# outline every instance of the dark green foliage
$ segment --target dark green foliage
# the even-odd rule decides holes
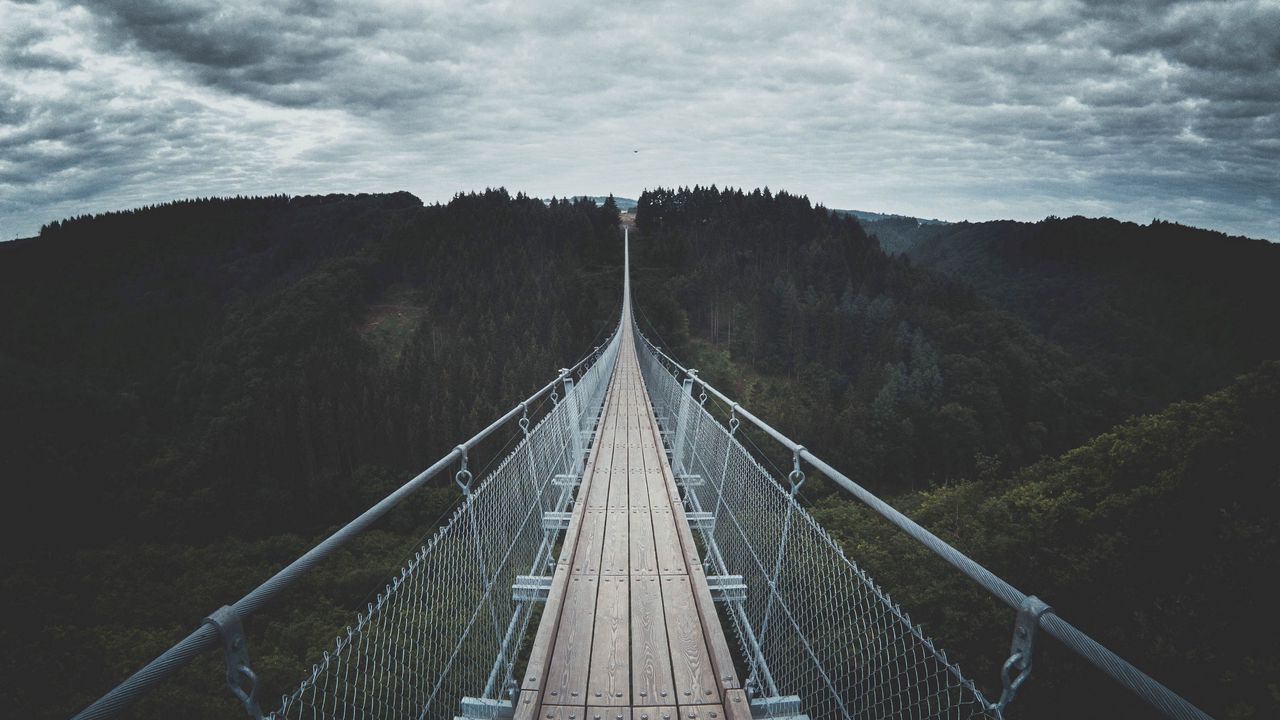
[[[807,199],[790,195],[695,188],[677,191],[655,190],[641,196],[637,219],[641,235],[633,244],[637,305],[676,354],[705,369],[704,375],[847,472],[879,490],[895,492],[974,475],[981,457],[1014,467],[1066,449],[1120,417],[1106,398],[1088,398],[1096,381],[1090,368],[1027,331],[1014,317],[995,310],[961,284],[915,267],[905,257],[887,257],[854,219],[811,206]]]
[[[194,201],[51,224],[36,239],[0,244],[0,463],[10,492],[0,573],[15,622],[5,625],[5,706],[17,717],[66,717],[186,634],[203,615],[236,598],[555,376],[557,370],[586,353],[613,324],[622,286],[617,207],[598,208],[590,200],[549,202],[493,190],[425,208],[411,195],[244,198]],[[270,706],[380,584],[457,496],[449,477],[392,514],[350,552],[319,569],[306,588],[322,596],[285,598],[248,626]],[[139,711],[139,716],[225,717],[234,703],[217,681],[216,665],[179,679]],[[472,454],[477,470],[499,451],[506,434]]]
[[[1160,413],[1136,418],[1055,459],[1039,462],[1007,478],[970,482],[898,497],[898,508],[1014,584],[1049,601],[1060,614],[1218,718],[1262,718],[1280,715],[1280,654],[1273,640],[1280,635],[1274,579],[1280,574],[1280,449],[1280,363],[1272,362],[1201,401],[1176,403]],[[864,508],[832,498],[813,511],[854,557],[986,687],[998,688],[999,664],[1007,650],[1013,612],[991,600],[967,579]],[[1048,636],[1040,644],[1035,673],[1017,702],[1017,717],[1155,717],[1153,713]]]
[[[1152,411],[1173,400],[1194,398],[1228,382],[1234,375],[1280,355],[1280,334],[1272,330],[1274,310],[1280,306],[1280,245],[1157,221],[1145,227],[1113,220],[1075,217],[1031,223],[1001,222],[922,227],[916,233],[910,259],[933,270],[962,279],[992,303],[1019,316],[1028,327],[1090,363],[1100,373],[1120,404],[1130,411]]]

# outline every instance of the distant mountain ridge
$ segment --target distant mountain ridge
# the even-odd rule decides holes
[[[628,198],[613,196],[615,204],[621,212],[633,212],[637,205],[637,200]],[[609,197],[609,195],[597,196],[580,195],[578,196],[572,196],[566,199],[573,200],[577,200],[584,199],[592,201],[598,206],[603,206]],[[549,203],[550,198],[542,200]]]
[[[860,222],[877,222],[889,220],[909,220],[914,221],[919,225],[948,225],[952,222],[939,219],[928,219],[898,214],[873,212],[849,209],[833,209],[832,211],[838,214],[852,216]]]

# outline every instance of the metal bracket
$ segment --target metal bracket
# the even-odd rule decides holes
[[[460,701],[461,716],[460,720],[500,720],[513,717],[514,709],[510,700],[464,697]]]
[[[516,602],[544,602],[548,600],[553,578],[549,576],[527,575],[518,575],[512,586],[512,599]]]
[[[714,602],[740,602],[746,600],[748,589],[741,575],[708,575],[706,579],[711,596]]]
[[[750,700],[750,710],[753,718],[766,718],[795,717],[801,715],[801,704],[799,696],[790,695],[788,696],[781,696],[754,698]]]
[[[681,487],[694,487],[703,485],[704,483],[702,475],[698,474],[690,474],[684,473],[676,476],[677,485]]]
[[[580,480],[580,476],[576,474],[557,474],[552,477],[552,485],[558,487],[578,487]]]
[[[1011,645],[1010,655],[1002,667],[1003,689],[999,701],[990,707],[999,716],[1012,701],[1018,690],[1031,673],[1034,644],[1041,617],[1046,613],[1052,612],[1052,608],[1034,595],[1028,595],[1023,601],[1018,610]]]
[[[686,519],[690,527],[705,532],[714,532],[716,518],[712,512],[700,511],[696,512],[686,512]]]
[[[542,524],[544,530],[560,531],[559,530],[568,530],[572,516],[572,512],[566,511],[547,511],[543,513]]]
[[[248,715],[255,720],[262,720],[263,715],[256,699],[258,687],[258,678],[251,668],[247,645],[240,617],[232,606],[223,606],[204,619],[204,623],[213,625],[223,641],[226,666],[226,679],[231,692],[239,699]]]

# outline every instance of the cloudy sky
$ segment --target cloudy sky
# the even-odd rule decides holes
[[[499,185],[539,196],[607,193],[635,197],[644,187],[702,184],[784,188],[828,205],[950,219],[1041,218],[1047,215],[1107,215],[1146,223],[1155,217],[1278,241],[1280,233],[1280,0],[996,2],[988,0],[847,0],[840,2],[499,2],[439,0],[96,0],[92,2],[0,0],[0,240],[32,234],[49,219],[194,196],[409,190],[431,203],[462,191]]]

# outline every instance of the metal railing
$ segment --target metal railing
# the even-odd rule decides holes
[[[556,481],[581,473],[588,433],[598,417],[621,339],[619,323],[610,340],[462,444],[236,602],[217,610],[189,635],[74,717],[78,720],[112,718],[201,653],[222,646],[227,660],[228,685],[252,717],[263,717],[241,623],[311,569],[434,478],[458,465],[455,477],[465,496],[462,506],[336,640],[271,717],[452,717],[463,694],[483,692],[485,697],[505,696],[530,612],[530,603],[512,602],[511,586],[516,576],[540,567],[551,555],[555,533],[542,529],[542,510],[563,509],[572,493],[571,483]],[[494,472],[475,485],[467,463],[469,450],[515,420],[524,436]],[[551,398],[555,406],[531,428],[528,412],[543,397]]]
[[[642,373],[657,416],[671,442],[671,460],[691,517],[697,517],[709,575],[742,576],[746,598],[728,602],[729,615],[749,672],[746,687],[758,714],[791,716],[799,710],[813,718],[983,718],[999,716],[970,680],[844,552],[797,501],[796,494],[804,479],[798,467],[788,476],[774,478],[736,438],[740,422],[736,414],[725,427],[692,394],[694,378],[680,368],[681,380],[663,365],[668,359],[641,337],[637,344]]]
[[[1036,629],[1043,629],[1171,719],[1207,720],[1210,716],[1059,617],[1037,597],[1024,594],[745,409],[656,346],[637,331],[641,367],[655,410],[672,440],[671,456],[676,472],[689,478],[686,501],[694,511],[711,512],[714,519],[702,534],[719,573],[748,577],[748,600],[731,614],[751,667],[751,682],[757,695],[797,694],[808,714],[817,717],[999,717],[1029,673]],[[807,466],[815,469],[1016,611],[1011,652],[1003,668],[1004,685],[999,701],[990,703],[841,549],[794,499]],[[794,466],[788,478],[775,478],[734,438],[740,422],[749,422],[792,453]],[[719,423],[703,405],[711,395],[731,412],[728,427]]]

